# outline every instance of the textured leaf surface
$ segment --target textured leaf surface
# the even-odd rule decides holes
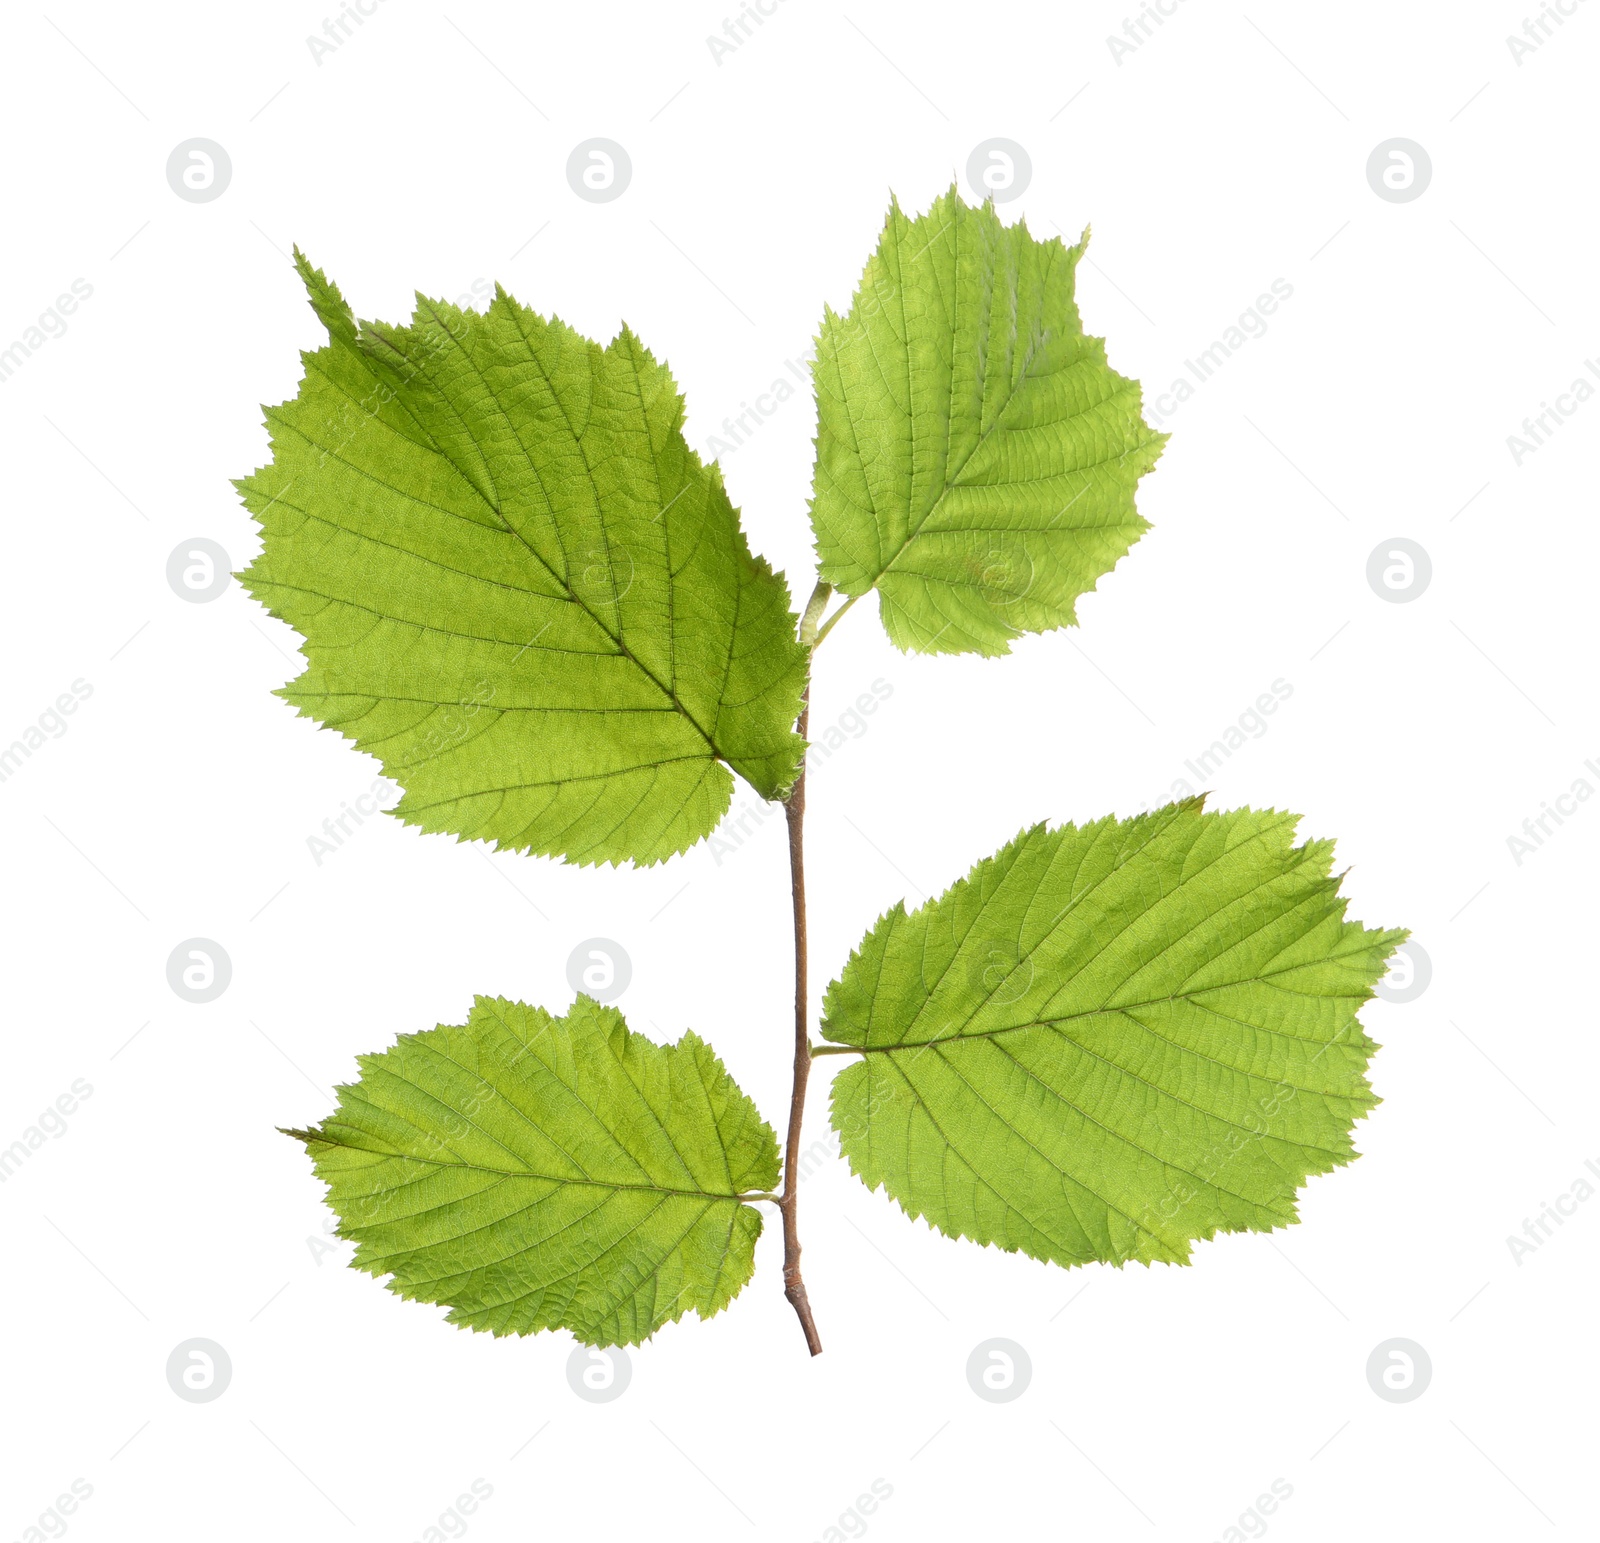
[[[1188,1261],[1191,1241],[1223,1232],[1272,1229],[1296,1220],[1295,1194],[1307,1178],[1352,1160],[1351,1125],[1377,1103],[1363,1074],[1375,1047],[1355,1016],[1405,932],[1371,930],[1345,920],[1329,842],[1292,843],[1296,816],[1266,810],[1205,814],[1198,798],[1124,821],[1028,830],[933,902],[910,914],[897,904],[868,935],[826,997],[823,1034],[864,1054],[834,1081],[831,1116],[854,1172],[942,1231],[1058,1263]]]
[[[824,578],[851,597],[878,587],[882,622],[897,647],[925,652],[1004,654],[1012,637],[1073,624],[1076,603],[1149,527],[1134,509],[1134,489],[1166,441],[1141,420],[1139,386],[1108,368],[1101,339],[1084,336],[1074,296],[1074,272],[1084,247],[1033,239],[1022,225],[1003,227],[990,204],[972,209],[951,189],[921,219],[908,218],[895,203],[847,316],[826,312],[813,367],[819,412],[812,519]]]
[[[589,1344],[635,1344],[692,1308],[704,1319],[723,1308],[749,1279],[762,1217],[738,1195],[771,1190],[779,1173],[776,1136],[706,1044],[691,1032],[666,1048],[628,1030],[619,1012],[580,995],[566,1018],[504,999],[478,998],[466,1024],[402,1036],[389,1051],[360,1058],[361,1080],[340,1088],[337,1111],[313,1130],[289,1132],[305,1141],[345,1236],[359,1243],[353,1265],[381,1277],[402,1297],[450,1306],[449,1321],[502,1336],[564,1327]]]
[[[238,486],[261,525],[265,549],[240,578],[260,601],[303,634],[309,667],[281,693],[302,712],[348,735],[406,789],[394,813],[421,827],[585,862],[664,859],[709,833],[729,806],[732,767],[770,798],[793,781],[801,743],[792,731],[806,671],[784,582],[750,553],[716,467],[704,467],[682,437],[683,403],[669,374],[626,328],[605,349],[499,293],[484,315],[420,298],[410,327],[358,326],[337,289],[300,257],[299,266],[331,342],[304,358],[305,377],[297,398],[267,412],[274,460]]]

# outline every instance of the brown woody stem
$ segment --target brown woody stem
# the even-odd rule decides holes
[[[783,1221],[785,1295],[798,1315],[811,1355],[819,1354],[822,1348],[800,1269],[801,1248],[797,1224],[799,1165],[805,1096],[811,1060],[807,1006],[807,944],[803,853],[804,776],[803,772],[786,802],[794,925],[795,967],[795,1039],[792,1088],[781,1209]],[[800,733],[804,734],[808,715],[803,712],[799,720]]]
[[[805,769],[802,761],[801,771],[785,804],[789,844],[794,935],[795,981],[795,1032],[792,1088],[780,1209],[783,1222],[785,1295],[797,1314],[812,1356],[819,1354],[822,1348],[800,1269],[801,1248],[797,1223],[799,1164],[805,1098],[811,1058],[808,1015],[807,937],[803,845],[803,826],[805,803]],[[810,651],[819,640],[818,629],[831,589],[819,581],[800,624],[799,641]],[[809,681],[795,729],[802,738],[807,734],[809,713]]]

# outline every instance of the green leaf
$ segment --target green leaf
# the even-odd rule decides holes
[[[1405,932],[1371,930],[1345,920],[1329,842],[1291,843],[1298,817],[1274,811],[1205,812],[1196,798],[1127,820],[1027,830],[936,900],[909,914],[898,904],[871,931],[825,998],[824,1035],[863,1054],[834,1081],[831,1117],[853,1171],[944,1232],[1058,1263],[1188,1261],[1191,1241],[1230,1231],[1268,1231],[1296,1220],[1295,1195],[1306,1179],[1352,1160],[1351,1126],[1377,1103],[1363,1074],[1374,1049],[1355,1016]]]
[[[707,1045],[691,1032],[666,1048],[630,1031],[617,1011],[580,995],[565,1018],[503,999],[478,998],[465,1024],[401,1036],[391,1050],[360,1058],[361,1079],[338,1090],[338,1110],[313,1130],[287,1132],[305,1142],[344,1236],[359,1243],[353,1266],[382,1277],[400,1297],[451,1306],[448,1321],[501,1336],[564,1327],[588,1344],[636,1344],[692,1308],[704,1319],[726,1306],[750,1278],[762,1217],[739,1196],[773,1189],[779,1171],[776,1136]]]
[[[337,289],[297,254],[313,306],[329,330],[329,345],[303,357],[306,375],[296,399],[266,412],[274,460],[237,486],[261,525],[265,549],[240,577],[254,596],[304,635],[308,669],[280,693],[306,714],[348,735],[406,789],[394,813],[421,828],[584,862],[661,861],[710,833],[730,805],[733,768],[767,798],[782,796],[795,777],[802,743],[793,731],[806,670],[784,581],[750,553],[716,466],[704,467],[682,436],[683,402],[670,375],[626,328],[604,349],[499,292],[484,315],[420,298],[410,327],[357,324]]]
[[[1074,296],[1074,273],[1085,246],[1033,240],[1022,224],[1003,228],[990,202],[974,210],[951,189],[922,218],[909,219],[895,202],[847,316],[826,311],[813,366],[819,413],[812,517],[823,578],[852,598],[877,586],[883,626],[898,648],[923,652],[1005,654],[1012,638],[1075,623],[1075,605],[1149,527],[1133,507],[1136,482],[1155,462],[1165,441],[1141,420],[1139,386],[1108,368],[1102,340],[1084,335]]]

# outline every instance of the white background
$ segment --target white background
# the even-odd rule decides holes
[[[1600,6],[1584,5],[1520,64],[1506,45],[1526,3],[1185,4],[1119,63],[1105,42],[1129,12],[1117,3],[989,8],[790,0],[719,64],[720,5],[385,4],[317,64],[320,6],[65,6],[13,17],[0,126],[7,142],[0,345],[20,336],[79,277],[94,295],[0,386],[5,498],[3,743],[82,678],[94,694],[1,788],[7,1005],[0,1146],[82,1077],[93,1094],[1,1187],[6,1322],[2,1538],[21,1538],[76,1477],[94,1492],[66,1523],[82,1539],[421,1538],[479,1477],[494,1495],[463,1522],[475,1538],[823,1539],[877,1478],[893,1497],[847,1527],[881,1538],[1225,1539],[1230,1525],[1284,1539],[1591,1537],[1598,1199],[1518,1263],[1505,1241],[1599,1160],[1592,971],[1600,803],[1587,803],[1519,866],[1506,840],[1600,756],[1593,673],[1595,403],[1517,465],[1506,441],[1596,355],[1593,86]],[[769,1224],[752,1284],[723,1316],[669,1327],[634,1355],[627,1394],[592,1406],[567,1387],[568,1336],[492,1341],[345,1268],[303,1151],[273,1129],[320,1119],[360,1053],[464,1013],[476,991],[564,1008],[573,945],[612,937],[634,963],[621,1008],[656,1039],[701,1030],[776,1125],[786,1109],[790,975],[783,825],[774,817],[720,862],[706,847],[650,872],[580,871],[371,820],[318,867],[307,839],[373,782],[376,765],[269,694],[295,672],[295,637],[238,590],[192,605],[167,586],[168,554],[205,535],[243,566],[256,538],[228,483],[266,457],[258,404],[289,397],[319,330],[284,255],[297,241],[368,317],[402,318],[413,288],[452,298],[487,278],[603,340],[626,318],[678,375],[697,447],[805,353],[825,303],[846,305],[892,190],[920,211],[993,135],[1027,147],[1032,184],[1004,210],[1043,237],[1095,225],[1079,288],[1085,322],[1153,395],[1281,277],[1294,295],[1166,424],[1174,438],[1139,499],[1155,528],[1082,606],[1080,630],[1024,640],[1005,661],[900,657],[863,603],[820,653],[812,720],[821,732],[879,677],[893,696],[814,779],[809,811],[815,994],[886,905],[935,893],[1024,825],[1147,806],[1278,677],[1294,690],[1269,727],[1209,778],[1216,806],[1278,804],[1337,842],[1356,918],[1413,928],[1435,969],[1421,998],[1367,1007],[1381,1107],[1359,1128],[1360,1162],[1310,1184],[1293,1230],[1198,1245],[1192,1268],[1060,1270],[933,1235],[829,1161],[803,1188],[806,1272],[827,1352],[811,1362],[780,1290],[778,1228]],[[798,393],[723,463],[753,543],[808,591],[811,401]],[[179,1001],[164,976],[172,947],[200,935],[226,947],[235,975],[211,1005]],[[227,147],[233,181],[215,202],[185,203],[166,184],[168,152],[196,135]],[[223,1398],[191,1405],[167,1387],[166,1356],[192,1336],[223,1344],[234,1368]],[[1368,553],[1396,535],[1424,545],[1435,575],[1420,599],[1390,605],[1367,586]],[[1392,1405],[1367,1386],[1368,1352],[1397,1335],[1425,1346],[1434,1372],[1424,1397]],[[607,205],[573,195],[566,156],[591,135],[628,148],[633,183]],[[967,1354],[997,1335],[1027,1347],[1032,1385],[1002,1406],[969,1391]],[[1433,182],[1407,204],[1374,195],[1367,155],[1395,135],[1427,148]],[[1294,1492],[1270,1517],[1247,1514],[1277,1478]],[[825,1136],[825,1060],[808,1127]]]

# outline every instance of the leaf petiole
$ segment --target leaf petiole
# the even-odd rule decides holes
[[[861,597],[857,596],[848,597],[835,613],[823,624],[809,645],[813,652],[820,645],[827,635],[837,623]],[[805,642],[804,635],[800,641]]]

